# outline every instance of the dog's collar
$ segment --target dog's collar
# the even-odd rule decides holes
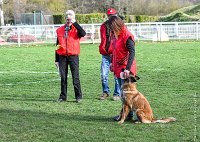
[[[135,98],[139,95],[138,90],[132,90],[128,91],[123,91],[123,94],[131,93],[132,94],[137,94],[132,98]]]
[[[136,90],[131,90],[127,91],[123,91],[123,93],[138,93],[138,91]]]

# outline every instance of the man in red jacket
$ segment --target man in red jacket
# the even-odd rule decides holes
[[[110,40],[111,34],[110,29],[108,24],[108,20],[102,24],[100,28],[101,38],[101,42],[99,46],[99,51],[102,56],[101,69],[101,74],[102,88],[102,92],[103,92],[101,96],[100,95],[100,100],[105,100],[110,94],[110,90],[108,81],[108,77],[110,69],[111,59],[113,48],[111,44],[110,45]],[[116,77],[114,78],[115,82],[115,87],[113,95],[113,100],[120,100],[120,87],[117,79]],[[107,15],[109,19],[110,16],[117,15],[117,13],[115,9],[111,8],[107,10]]]
[[[69,9],[66,13],[66,24],[60,27],[56,30],[57,36],[57,42],[58,48],[56,51],[56,58],[55,63],[59,70],[61,78],[61,92],[58,101],[62,102],[67,100],[67,84],[68,68],[68,64],[70,67],[71,73],[72,75],[75,97],[77,103],[81,102],[82,97],[82,93],[80,84],[79,75],[79,64],[80,44],[80,38],[86,35],[86,33],[82,28],[75,20],[75,15],[74,11],[70,10]]]

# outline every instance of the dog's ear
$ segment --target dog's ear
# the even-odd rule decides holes
[[[124,79],[124,83],[127,82],[125,83],[129,83],[129,78],[125,78],[127,79]]]
[[[136,75],[135,78],[137,80],[141,79],[140,78],[140,77]]]
[[[136,82],[137,82],[135,77],[134,76],[130,76],[129,78],[129,82],[133,83]]]

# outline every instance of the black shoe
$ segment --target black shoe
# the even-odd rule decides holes
[[[119,121],[120,120],[120,116],[118,115],[113,118],[115,122],[116,121]]]
[[[133,116],[126,116],[128,117],[124,120],[129,121],[133,120]]]
[[[113,118],[115,122],[116,121],[119,121],[120,120],[120,116],[118,115]],[[127,116],[125,120],[126,121],[134,120],[133,119],[132,115],[131,117],[129,116],[128,116]]]
[[[81,103],[82,99],[76,99],[77,104],[78,103]]]
[[[66,100],[67,99],[62,99],[60,98],[56,101],[59,102],[65,102]]]

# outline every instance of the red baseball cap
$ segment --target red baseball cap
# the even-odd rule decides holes
[[[113,15],[117,13],[117,11],[115,9],[111,8],[110,7],[107,11],[107,15]]]

